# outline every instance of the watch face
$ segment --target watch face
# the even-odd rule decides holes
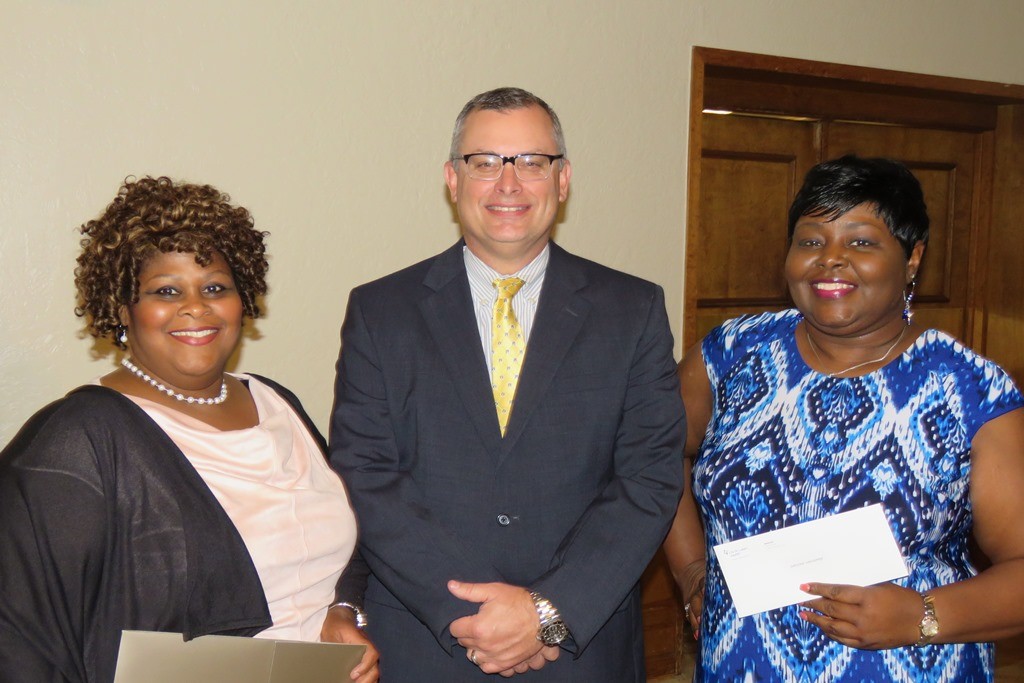
[[[540,634],[540,639],[545,645],[552,646],[561,643],[568,635],[568,631],[564,623],[560,621],[556,621],[542,628]]]
[[[925,637],[931,638],[938,634],[939,630],[939,625],[937,620],[933,617],[927,617],[921,621],[920,628],[921,634]]]

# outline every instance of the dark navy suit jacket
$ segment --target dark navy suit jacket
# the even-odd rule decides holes
[[[573,636],[561,658],[540,671],[516,676],[525,681],[574,681],[620,683],[644,680],[638,580],[673,520],[682,485],[683,412],[663,294],[658,286],[569,254],[554,243],[505,438],[501,438],[473,307],[460,243],[435,257],[352,291],[343,329],[331,433],[331,461],[345,479],[360,521],[362,550],[373,571],[366,598],[371,634],[381,652],[382,679],[389,683],[494,680],[469,663],[447,628],[454,619],[476,612],[478,606],[455,599],[446,589],[446,581],[504,582],[536,590],[559,608]]]

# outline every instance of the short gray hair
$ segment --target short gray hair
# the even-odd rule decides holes
[[[475,111],[484,110],[503,112],[535,106],[541,108],[550,118],[552,125],[552,132],[558,153],[563,155],[567,154],[563,131],[557,114],[544,100],[523,89],[511,87],[503,87],[479,94],[467,102],[457,117],[453,131],[449,158],[454,161],[460,157],[459,150],[465,122],[469,115]]]

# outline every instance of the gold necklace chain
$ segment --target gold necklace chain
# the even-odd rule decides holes
[[[882,356],[876,359],[863,362],[836,372],[828,373],[824,373],[829,377],[836,377],[865,366],[880,362],[885,360],[901,341],[904,337],[908,326],[904,326],[900,334],[895,341]],[[825,366],[825,364],[809,334],[807,322],[804,321],[805,336],[812,351],[820,366]]]

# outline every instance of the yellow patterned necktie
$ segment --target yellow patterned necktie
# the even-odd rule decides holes
[[[502,437],[504,437],[510,415],[525,351],[526,344],[521,327],[512,308],[512,298],[525,283],[522,279],[512,277],[496,279],[492,282],[498,293],[492,314],[491,341],[492,390]]]

